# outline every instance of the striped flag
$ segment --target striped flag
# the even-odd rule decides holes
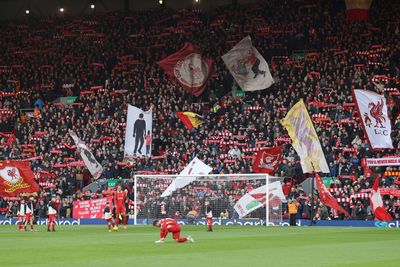
[[[188,130],[190,130],[194,128],[196,128],[205,122],[205,119],[201,116],[195,113],[191,112],[176,112],[177,117],[179,118]]]

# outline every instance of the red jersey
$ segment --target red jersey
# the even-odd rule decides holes
[[[175,219],[167,218],[165,219],[160,220],[160,232],[162,233],[173,232],[180,231],[180,226]]]
[[[126,192],[124,191],[119,192],[115,191],[114,194],[114,204],[117,206],[125,206],[125,202],[127,195],[126,197]]]

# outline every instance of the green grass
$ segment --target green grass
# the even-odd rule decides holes
[[[244,267],[269,266],[386,266],[400,266],[400,231],[396,229],[391,229],[336,227],[270,227],[254,226],[242,227],[238,226],[220,227],[215,227],[212,233],[206,232],[205,226],[183,226],[183,236],[191,234],[196,242],[180,244],[174,242],[169,235],[166,244],[155,244],[154,240],[158,240],[158,229],[148,226],[129,226],[126,232],[120,228],[119,232],[108,233],[105,226],[60,226],[55,233],[46,233],[44,226],[37,226],[38,232],[18,232],[16,226],[0,226],[0,267],[35,266],[101,267],[128,266],[193,267],[236,266]]]

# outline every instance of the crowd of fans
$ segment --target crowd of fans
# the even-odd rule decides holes
[[[331,172],[328,176],[337,178],[330,187],[335,197],[348,200],[340,202],[355,219],[373,219],[368,197],[357,197],[370,187],[377,177],[383,177],[381,187],[399,189],[397,167],[368,168],[362,163],[363,158],[400,154],[400,125],[390,92],[398,90],[400,75],[399,19],[389,15],[400,7],[396,1],[373,2],[368,21],[354,22],[346,19],[344,9],[333,5],[330,1],[315,1],[304,6],[295,1],[284,3],[276,0],[248,6],[225,6],[211,11],[158,9],[126,14],[108,14],[99,16],[46,18],[7,22],[0,25],[1,38],[0,43],[0,159],[29,159],[42,190],[36,198],[36,214],[41,217],[45,215],[44,207],[54,193],[58,195],[60,206],[59,217],[69,217],[72,213],[72,201],[100,197],[109,191],[83,192],[83,187],[94,181],[90,173],[80,162],[79,154],[67,130],[72,129],[89,147],[104,169],[101,179],[130,179],[134,173],[178,174],[195,155],[212,167],[214,174],[250,173],[255,147],[283,146],[283,156],[275,175],[284,178],[284,191],[288,198],[297,198],[300,204],[298,218],[310,218],[312,212],[314,219],[336,219],[344,217],[328,209],[315,198],[313,202],[299,184],[308,176],[302,173],[298,157],[291,145],[286,131],[279,121],[298,100],[304,99],[314,123]],[[157,186],[159,181],[147,181],[147,188],[138,190],[140,216],[184,216],[194,210],[202,217],[206,198],[213,203],[217,216],[234,217],[233,203],[250,189],[256,187],[255,183],[225,183],[183,188],[166,203],[159,197],[163,187]],[[247,35],[251,35],[254,45],[269,63],[276,84],[266,90],[246,93],[242,98],[231,92],[236,86],[221,58],[234,44]],[[193,97],[165,75],[156,62],[181,48],[186,41],[196,45],[205,57],[213,59],[214,69],[205,91],[200,97]],[[371,151],[355,112],[351,90],[361,88],[387,94],[392,125],[393,150]],[[124,159],[125,118],[128,103],[144,110],[153,109],[152,158]],[[174,114],[179,111],[190,111],[203,115],[207,122],[194,130],[188,131]],[[384,195],[385,206],[395,219],[399,219],[400,201],[398,196]],[[1,213],[15,216],[18,199],[4,198],[0,200]],[[126,188],[133,200],[132,183],[126,182]]]

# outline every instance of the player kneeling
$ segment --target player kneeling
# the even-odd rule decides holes
[[[153,226],[160,228],[160,240],[154,242],[157,243],[164,243],[164,241],[169,231],[170,233],[171,231],[174,240],[177,242],[182,243],[187,241],[194,242],[193,238],[190,235],[186,238],[181,238],[180,236],[181,228],[179,224],[178,224],[176,220],[169,218],[165,218],[167,219],[157,220],[153,221]]]
[[[108,225],[108,231],[111,232],[111,227],[115,227],[115,223],[113,217],[112,211],[110,207],[110,203],[108,202],[107,201],[106,206],[103,212],[104,219],[105,219]]]

